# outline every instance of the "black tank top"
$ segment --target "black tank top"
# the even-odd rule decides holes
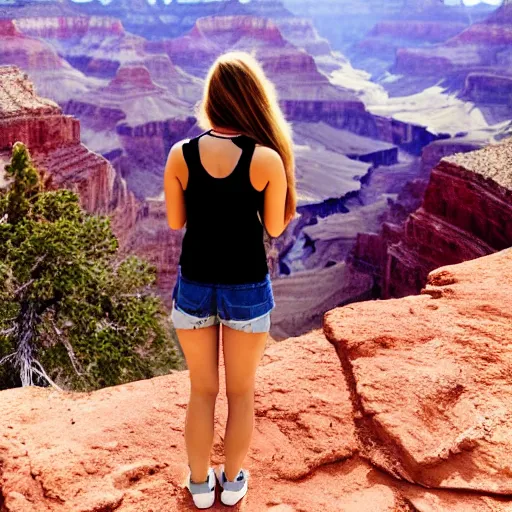
[[[260,218],[262,219],[264,192],[257,191],[250,182],[250,165],[256,144],[255,140],[243,135],[229,139],[243,150],[240,158],[231,174],[223,178],[216,178],[209,174],[202,165],[199,154],[199,139],[205,135],[216,136],[209,130],[183,144],[183,152],[189,174],[185,197],[187,221],[180,260],[181,272],[183,277],[203,283],[226,284],[241,284],[259,282],[264,280],[268,271],[266,254],[263,237],[264,231]]]

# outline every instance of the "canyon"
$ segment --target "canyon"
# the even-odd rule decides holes
[[[471,9],[472,25],[465,10],[440,6],[438,2],[357,2],[345,0],[328,11],[324,3],[297,2],[233,1],[166,5],[124,0],[103,6],[97,1],[79,5],[71,2],[13,3],[0,11],[0,64],[15,64],[28,73],[39,95],[57,102],[66,118],[73,117],[80,122],[80,140],[88,149],[105,158],[115,177],[115,190],[122,189],[137,203],[129,214],[129,230],[123,231],[123,247],[152,261],[158,267],[158,290],[169,307],[183,233],[170,231],[166,225],[162,188],[162,175],[167,153],[175,141],[200,133],[193,109],[201,95],[205,73],[215,58],[225,50],[253,51],[276,86],[282,108],[293,127],[300,215],[280,239],[266,241],[279,307],[275,310],[273,336],[282,339],[320,326],[323,312],[338,305],[378,296],[383,285],[382,266],[388,245],[399,243],[406,218],[421,206],[431,170],[443,156],[482,147],[506,132],[506,77],[484,78],[472,71],[459,98],[438,86],[425,89],[429,82],[406,68],[401,79],[386,71],[386,79],[372,81],[362,61],[353,51],[358,44],[375,44],[372,56],[388,52],[386,40],[394,40],[397,48],[423,49],[461,35],[465,29],[492,22],[490,6]],[[344,45],[326,33],[319,16],[340,20],[339,9],[345,13],[342,23],[364,18],[370,26]],[[312,289],[311,295],[298,303],[299,289]],[[493,94],[498,102],[494,107],[484,103]],[[402,96],[416,90],[414,84],[424,86],[417,94]],[[90,190],[83,189],[83,194],[95,195],[93,181]],[[386,57],[382,60],[391,69],[394,60]],[[506,62],[506,53],[499,52],[500,62]]]
[[[245,465],[250,473],[249,493],[241,504],[248,511],[297,512],[305,510],[394,512],[398,511],[441,512],[512,511],[512,482],[508,455],[512,438],[511,389],[512,337],[512,253],[510,249],[454,266],[444,267],[432,272],[423,294],[400,299],[363,302],[327,312],[322,329],[281,342],[270,340],[258,370],[255,397],[255,430]],[[185,485],[187,469],[183,432],[189,389],[188,370],[87,393],[58,392],[49,388],[30,387],[1,391],[0,410],[0,503],[5,512],[89,512],[114,509],[124,512],[157,510],[180,511],[195,510]],[[223,430],[228,416],[224,380],[222,377],[216,410],[212,465],[223,463]],[[220,369],[223,378],[224,362],[220,350]],[[212,510],[222,510],[218,499]]]
[[[393,84],[393,88],[400,89],[409,82],[436,83],[442,78],[443,84],[452,91],[456,91],[460,97],[473,102],[484,110],[484,114],[491,124],[510,119],[512,106],[510,100],[512,75],[510,70],[512,31],[512,4],[506,0],[499,8],[484,19],[470,25],[464,30],[441,43],[424,48],[402,47],[397,50],[396,60],[390,71],[397,75],[408,75],[401,77]]]
[[[249,493],[240,506],[246,511],[297,512],[320,510],[327,512],[512,512],[512,475],[509,455],[512,437],[512,156],[510,82],[510,0],[499,7],[446,7],[436,0],[343,0],[225,1],[188,4],[121,0],[104,5],[97,0],[81,5],[63,0],[59,2],[17,2],[0,6],[0,166],[8,161],[13,142],[23,140],[50,187],[75,189],[87,211],[110,215],[123,252],[142,256],[158,268],[157,290],[169,308],[184,231],[168,229],[161,182],[167,151],[176,141],[200,133],[193,108],[201,95],[207,68],[220,53],[234,49],[253,51],[274,83],[293,132],[299,204],[297,217],[279,239],[265,238],[277,306],[272,315],[272,332],[256,378],[254,437],[245,463],[250,472]],[[5,512],[143,512],[195,510],[185,485],[187,465],[183,430],[190,387],[188,370],[88,393],[70,393],[37,386],[0,391],[0,511]],[[221,382],[216,411],[212,465],[223,463],[223,428],[227,419],[223,355],[220,349]]]

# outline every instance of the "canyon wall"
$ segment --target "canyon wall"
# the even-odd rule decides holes
[[[377,116],[368,111],[360,97],[352,90],[335,84],[320,70],[314,55],[304,49],[311,47],[317,52],[322,51],[322,57],[335,66],[328,43],[318,36],[309,22],[287,18],[272,20],[254,16],[217,16],[199,19],[188,34],[172,40],[148,41],[145,50],[159,54],[165,52],[171,60],[191,74],[202,78],[216,57],[225,51],[234,50],[254,51],[255,55],[276,87],[281,106],[288,120],[295,122],[324,122],[334,127],[401,146],[406,150],[418,154],[426,144],[442,136],[435,134],[419,124],[408,123],[386,116]],[[298,28],[305,27],[306,31],[302,42],[297,35]]]
[[[505,2],[486,19],[472,24],[458,34],[448,39],[444,43],[422,48],[404,47],[399,48],[396,54],[396,61],[392,71],[398,74],[430,77],[433,81],[442,77],[451,90],[458,90],[466,98],[481,104],[501,104],[501,108],[495,108],[494,117],[500,116],[498,120],[510,117],[512,111],[510,105],[510,83],[512,76],[510,71],[512,35],[512,5]]]
[[[497,144],[492,144],[480,150],[457,154],[443,158],[432,172],[422,205],[408,217],[403,227],[385,224],[380,235],[361,234],[354,250],[354,259],[357,268],[370,267],[382,280],[382,297],[399,297],[416,293],[424,286],[428,273],[434,268],[475,258],[512,246],[512,138]]]
[[[80,142],[80,122],[71,116],[63,115],[60,107],[52,101],[39,97],[28,77],[20,69],[13,66],[0,67],[0,160],[4,163],[9,160],[11,147],[17,140],[26,144],[37,168],[48,176],[50,187],[71,189],[79,193],[83,207],[93,213],[112,215],[115,232],[122,245],[135,223],[138,205],[133,195],[128,190],[124,181],[107,160],[92,152]]]

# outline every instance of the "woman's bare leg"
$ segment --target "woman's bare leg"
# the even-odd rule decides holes
[[[252,436],[254,424],[254,391],[256,370],[263,356],[268,335],[267,333],[246,333],[223,326],[223,347],[226,381],[226,392],[228,400],[228,417],[224,441],[225,462],[224,467],[225,473],[228,480],[234,480],[240,471],[244,459],[248,451]]]
[[[219,325],[192,330],[184,329],[176,329],[178,338],[184,354],[189,371],[191,384],[189,401],[187,409],[185,429],[185,439],[189,465],[191,469],[191,476],[192,482],[199,483],[204,482],[207,478],[214,435],[214,420],[215,404],[219,389],[218,365],[219,359]]]

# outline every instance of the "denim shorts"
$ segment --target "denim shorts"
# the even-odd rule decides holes
[[[275,305],[272,287],[269,275],[262,281],[254,283],[242,284],[207,284],[190,280],[182,276],[179,269],[178,278],[173,293],[173,304],[171,319],[176,329],[195,329],[207,327],[221,323],[233,329],[251,333],[263,333],[270,331],[270,312],[274,309]]]

